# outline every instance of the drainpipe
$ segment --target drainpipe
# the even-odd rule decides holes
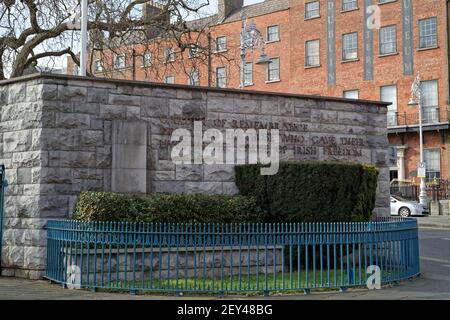
[[[211,87],[212,77],[212,39],[211,34],[212,33],[208,32],[208,87]]]
[[[136,63],[135,59],[136,55],[136,51],[134,47],[132,50],[132,79],[135,80],[136,80]]]

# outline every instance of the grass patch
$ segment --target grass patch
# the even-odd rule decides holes
[[[161,279],[156,279],[140,281],[138,273],[135,281],[114,281],[108,282],[97,290],[105,292],[133,291],[140,294],[159,293],[169,294],[172,293],[194,294],[229,293],[247,295],[253,295],[266,292],[275,293],[303,293],[305,289],[317,291],[335,291],[342,287],[346,287],[365,286],[366,279],[363,272],[361,279],[358,274],[349,278],[346,272],[336,271],[330,270],[330,272],[325,271],[321,272],[319,271],[299,272],[286,273],[279,272],[275,274],[271,273],[266,275],[262,273],[255,275],[238,275],[210,278],[192,278],[169,279],[161,277]]]

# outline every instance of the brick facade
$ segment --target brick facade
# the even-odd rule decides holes
[[[244,89],[312,94],[342,97],[346,90],[358,90],[360,99],[381,100],[381,87],[395,85],[397,93],[397,113],[390,114],[394,120],[388,131],[391,145],[405,147],[404,176],[400,179],[413,179],[418,162],[417,108],[408,107],[411,85],[416,74],[420,72],[422,80],[436,80],[438,84],[438,110],[431,121],[425,125],[424,149],[440,149],[440,177],[447,179],[447,167],[450,163],[448,133],[449,75],[448,58],[449,54],[448,37],[448,2],[439,0],[394,0],[379,4],[377,0],[357,0],[357,9],[343,11],[342,0],[320,0],[320,13],[318,17],[305,19],[305,4],[313,1],[289,0],[267,0],[262,3],[244,7],[249,21],[253,20],[266,38],[268,26],[279,25],[279,41],[266,43],[266,51],[269,58],[280,57],[280,80],[272,82],[267,82],[267,66],[255,64],[260,52],[247,53],[247,61],[253,61],[253,82]],[[200,85],[207,86],[209,72],[212,86],[216,84],[215,69],[224,65],[227,69],[227,88],[239,88],[240,73],[239,42],[242,23],[239,10],[231,10],[230,14],[222,20],[211,18],[212,22],[208,30],[213,40],[220,36],[227,36],[227,51],[220,54],[211,49],[212,67],[209,71],[204,55],[196,65],[195,59],[189,59],[186,52],[177,52],[175,62],[168,64],[161,63],[161,58],[154,57],[152,67],[146,73],[139,58],[133,76],[132,67],[111,77],[162,82],[167,74],[173,75],[176,84],[188,84],[188,71],[195,66],[200,72]],[[366,20],[365,13],[367,4],[377,4],[381,14],[381,27],[396,26],[396,52],[389,54],[380,55],[380,29],[365,30]],[[437,24],[437,47],[419,50],[419,21],[436,16]],[[358,40],[357,59],[343,62],[342,35],[355,32]],[[310,40],[320,40],[320,65],[312,67],[305,67],[305,43]],[[329,82],[330,60],[330,48],[335,50],[335,85]],[[369,64],[371,60],[373,64],[373,72],[368,79],[364,66]],[[408,25],[412,29],[412,47],[408,42]],[[392,163],[393,178],[400,164]],[[138,56],[145,46],[140,45],[135,48]],[[334,35],[335,45],[329,41],[329,35]],[[414,63],[408,67],[409,52]],[[330,21],[334,21],[334,34],[331,28]],[[372,50],[372,55],[367,55],[366,50]],[[205,36],[200,38],[203,43],[207,40]],[[68,71],[72,67],[69,61]]]

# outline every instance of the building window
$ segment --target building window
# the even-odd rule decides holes
[[[395,53],[397,52],[397,45],[396,26],[387,26],[380,29],[379,46],[380,55]]]
[[[151,66],[151,63],[152,57],[151,53],[144,53],[142,59],[142,63],[143,67],[147,67]]]
[[[79,66],[76,64],[74,64],[73,71],[73,75],[79,75]]]
[[[95,60],[94,63],[94,72],[101,72],[103,69],[102,62],[99,58],[98,60]]]
[[[125,68],[126,65],[125,54],[120,54],[122,55],[116,55],[114,61],[114,68],[117,69]]]
[[[348,90],[343,92],[343,97],[347,99],[359,99],[359,90]]]
[[[353,60],[358,58],[358,35],[355,31],[354,33],[344,34],[342,44],[343,42],[343,60]]]
[[[200,84],[199,75],[199,71],[196,69],[194,69],[189,73],[188,84],[194,86],[199,86]]]
[[[224,37],[220,37],[216,38],[216,51],[219,52],[226,51],[227,49],[227,38],[223,36]]]
[[[269,26],[267,29],[267,42],[271,42],[278,41],[280,40],[279,33],[279,26],[277,25],[273,25],[275,26]]]
[[[189,58],[194,58],[198,57],[199,53],[199,46],[196,44],[191,44],[189,47],[188,54]]]
[[[422,98],[423,118],[424,123],[435,123],[439,122],[439,113],[438,90],[438,80],[431,80],[429,81],[422,81]]]
[[[173,48],[166,48],[165,51],[165,61],[166,63],[175,61],[175,54]]]
[[[388,153],[389,159],[388,159],[390,168],[391,167],[397,167],[397,147],[395,146],[389,146],[388,149]],[[390,180],[392,181],[392,176]],[[396,179],[398,178],[397,176]]]
[[[357,0],[342,0],[342,11],[353,10],[358,8],[358,4]]]
[[[308,19],[319,17],[320,17],[320,5],[319,1],[314,1],[305,4],[305,18]]]
[[[225,88],[227,83],[226,67],[219,67],[217,68],[216,69],[216,86],[220,88]]]
[[[434,17],[432,18],[421,20],[419,22],[419,31],[420,45],[419,43],[420,48],[430,48],[437,47],[437,19],[438,18]]]
[[[279,58],[271,58],[269,64],[268,63],[267,76],[267,80],[268,82],[275,81],[279,81],[280,79],[280,62]]]
[[[307,41],[306,44],[306,48],[305,52],[306,54],[305,61],[305,65],[309,67],[312,66],[319,66],[320,64],[320,40],[313,40],[311,41]]]
[[[388,127],[396,126],[397,124],[397,88],[394,84],[390,86],[384,86],[380,88],[380,97],[381,101],[390,103],[392,104],[388,106],[387,119],[387,123]]]
[[[175,77],[173,76],[169,76],[171,75],[165,77],[165,81],[163,81],[167,84],[174,84],[175,82]]]
[[[424,150],[424,159],[426,166],[426,177],[427,181],[432,181],[435,179],[440,179],[441,177],[441,166],[440,153],[440,149],[427,149],[429,150]]]
[[[253,84],[253,63],[251,62],[247,62],[244,67],[244,76],[243,83],[244,81],[244,86],[248,86]]]

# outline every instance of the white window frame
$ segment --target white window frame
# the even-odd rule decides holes
[[[95,60],[94,61],[94,72],[102,72],[103,70],[102,60],[101,59],[97,59]]]
[[[216,37],[216,48],[215,46],[216,52],[223,52],[227,51],[227,37],[225,36],[218,36],[220,37]],[[223,46],[224,47],[219,47],[219,39],[221,40],[225,40],[222,42]]]
[[[393,54],[397,53],[397,26],[395,25],[388,25],[390,26],[385,26],[380,28],[379,33],[379,54],[382,55],[386,55]],[[390,46],[392,46],[392,50],[390,51],[386,51],[386,48],[390,48]],[[387,39],[386,36],[389,36],[389,41],[384,41]],[[390,36],[393,35],[393,40]],[[393,28],[393,32],[392,34],[392,30]]]
[[[346,33],[342,35],[342,60],[345,61],[350,61],[357,60],[358,58],[358,43],[359,37],[358,32],[349,32],[351,33]],[[356,37],[356,47],[352,46],[351,49],[352,50],[351,52],[349,47],[349,49],[346,49],[345,45],[345,41],[346,37],[350,37],[348,36]],[[347,57],[346,54],[348,52],[354,53],[357,55],[351,57]],[[355,44],[353,41],[354,39],[352,38],[352,45]]]
[[[419,20],[419,49],[425,49],[434,48],[438,47],[438,24],[437,17],[428,17],[430,18],[426,18]],[[435,33],[431,35],[431,30],[430,28],[423,30],[423,24],[428,22],[432,22],[435,27]],[[428,39],[430,38],[434,40],[430,45]],[[423,45],[423,41],[425,37],[425,45]],[[425,32],[427,34],[422,34]]]
[[[397,85],[386,85],[380,87],[380,101],[391,103],[387,108],[387,123],[388,127],[395,126],[397,125],[397,119],[398,97],[398,90]],[[395,92],[393,99],[393,101],[387,100],[389,98],[385,98],[387,91],[394,89],[392,92]]]
[[[310,1],[305,3],[305,18],[306,20],[310,19],[319,18],[320,16],[320,1]],[[309,5],[310,6],[314,4],[318,4],[318,9],[308,10]],[[316,12],[316,11],[318,12],[314,15],[311,14],[311,12]]]
[[[216,87],[221,88],[226,88],[227,84],[227,72],[226,67],[217,67],[216,70]],[[221,73],[222,69],[224,72],[224,74],[219,73],[219,69]]]
[[[269,63],[267,66],[266,83],[276,82],[280,81],[280,74],[281,64],[280,57],[274,57],[269,59],[270,62]],[[271,65],[273,64],[273,61],[278,61],[278,68],[276,69],[271,69]],[[271,73],[273,70],[277,70],[277,77],[275,78],[271,78]]]
[[[165,48],[164,55],[164,59],[165,63],[170,63],[175,61],[175,52],[173,48]]]
[[[175,77],[172,75],[167,75],[166,77],[165,75],[164,83],[167,84],[174,84],[175,82]],[[171,81],[168,80],[171,79]]]
[[[344,11],[349,11],[358,9],[358,0],[342,0],[341,6],[341,10]]]
[[[352,90],[347,90],[343,91],[343,97],[347,99],[359,99],[359,90],[357,89],[350,89]],[[356,92],[356,97],[351,95],[355,94]]]
[[[198,69],[193,69],[189,72],[188,79],[188,84],[192,86],[199,86],[200,84],[200,77]],[[196,75],[196,77],[193,76]]]
[[[441,150],[438,148],[434,148],[430,149],[425,149],[424,152],[424,160],[426,164],[426,177],[428,181],[435,179],[433,178],[440,179],[442,176],[442,165]],[[438,158],[436,167],[434,166],[435,164],[428,160],[431,152],[439,154],[437,155],[437,159]]]
[[[190,59],[197,58],[199,55],[199,45],[197,44],[190,44],[188,50],[188,56]]]
[[[114,69],[122,69],[126,67],[126,55],[124,54],[116,54],[114,58]],[[123,64],[118,64],[119,59],[120,59],[123,58]]]
[[[320,39],[312,39],[314,40],[309,40],[305,42],[305,66],[308,67],[315,67],[320,66]],[[311,56],[309,51],[310,47],[308,46],[314,44],[317,43],[317,54],[315,54]],[[317,63],[311,63],[310,57],[311,58],[315,58],[317,59]],[[315,59],[314,62],[316,62]]]
[[[147,52],[143,54],[142,59],[142,66],[145,67],[150,67],[152,64],[152,54],[149,52]]]
[[[253,85],[253,63],[251,62],[246,62],[244,66],[244,76],[243,83],[244,81],[244,86],[249,86]]]
[[[266,38],[266,42],[269,43],[280,41],[280,25],[271,25],[267,27],[266,34],[267,34]],[[274,28],[276,28],[276,38],[272,39],[269,37],[275,33],[270,33],[270,30]]]

